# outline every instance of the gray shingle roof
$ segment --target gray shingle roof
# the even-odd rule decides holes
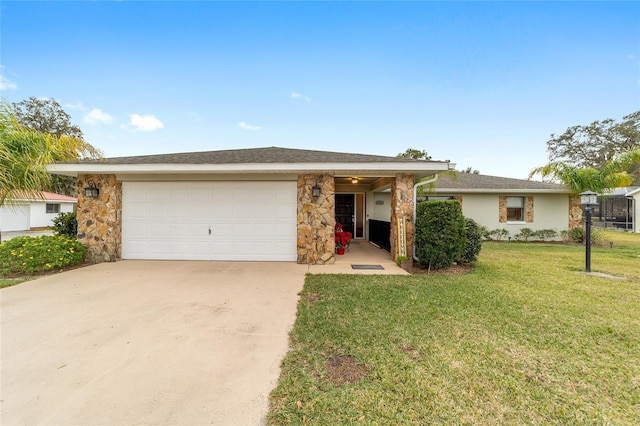
[[[505,190],[524,191],[537,190],[535,191],[569,192],[565,186],[560,184],[519,179],[500,177],[486,175],[465,173],[457,173],[454,178],[445,175],[441,175],[436,182],[436,192],[448,189],[477,191],[486,190],[489,192],[492,190]]]
[[[384,156],[311,150],[295,149],[276,147],[264,147],[266,148],[242,149],[166,154],[108,158],[100,160],[82,161],[87,163],[92,162],[98,162],[106,164],[253,164],[276,163],[377,163],[400,162],[404,163],[411,162],[420,163],[424,160],[417,160]]]

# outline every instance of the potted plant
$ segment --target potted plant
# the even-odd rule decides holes
[[[352,234],[343,230],[342,224],[336,222],[335,229],[335,239],[336,253],[339,255],[344,255],[346,247],[347,249],[352,238]]]

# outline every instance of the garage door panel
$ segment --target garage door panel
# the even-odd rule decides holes
[[[226,260],[271,260],[296,261],[296,199],[297,191],[295,182],[123,182],[123,258],[140,259],[203,259]]]
[[[6,205],[0,207],[0,229],[4,231],[21,231],[30,229],[30,206],[26,204],[24,205]]]

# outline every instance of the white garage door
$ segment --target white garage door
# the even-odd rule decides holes
[[[4,206],[0,207],[0,231],[15,231],[30,230],[30,206],[28,205],[22,205]]]
[[[122,258],[129,259],[224,260],[271,261],[296,261],[296,233],[297,187],[296,182],[123,182],[122,238]]]

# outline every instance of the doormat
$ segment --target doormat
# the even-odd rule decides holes
[[[357,264],[352,264],[351,267],[355,270],[384,270],[383,266],[381,265],[377,265]]]

